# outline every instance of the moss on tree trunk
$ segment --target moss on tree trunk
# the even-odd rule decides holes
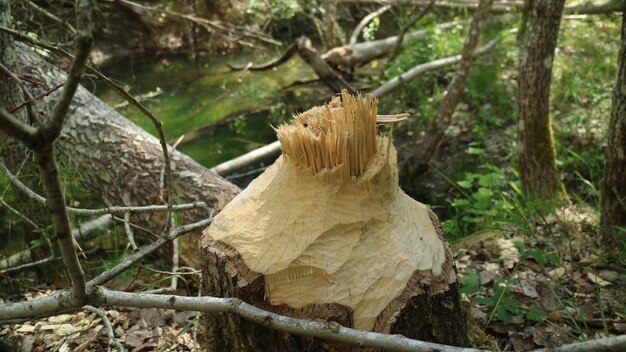
[[[623,16],[620,51],[618,58],[618,65],[615,85],[613,91],[613,102],[608,134],[608,141],[603,178],[601,202],[601,222],[605,243],[611,246],[622,244],[626,241],[626,231],[622,228],[626,228],[626,11]]]
[[[549,94],[551,78],[551,72],[558,35],[564,0],[536,0],[531,5],[529,22],[528,35],[525,47],[522,53],[519,74],[518,124],[519,144],[519,167],[520,177],[526,194],[531,198],[538,198],[547,202],[551,202],[556,199],[566,199],[566,194],[558,174],[556,164],[556,150],[549,112]]]

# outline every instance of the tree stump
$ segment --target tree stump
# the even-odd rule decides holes
[[[202,294],[220,297],[237,297],[260,308],[287,316],[323,322],[332,322],[363,330],[402,335],[415,339],[461,346],[467,346],[467,328],[460,304],[454,263],[437,218],[428,208],[410,198],[399,188],[395,151],[388,138],[376,134],[376,101],[344,94],[323,107],[316,107],[294,118],[294,122],[278,127],[277,132],[284,154],[220,213],[209,228],[205,229],[201,245],[203,275]],[[232,315],[203,314],[201,343],[206,351],[362,351],[362,348],[274,331]]]

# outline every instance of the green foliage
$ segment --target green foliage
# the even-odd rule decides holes
[[[515,117],[515,107],[514,103],[506,89],[504,82],[500,79],[501,75],[501,71],[500,66],[496,63],[491,63],[477,62],[472,68],[465,87],[466,101],[479,112],[477,114],[479,125],[493,125],[500,128],[507,120],[509,121]]]
[[[378,30],[380,26],[380,17],[375,17],[364,29],[363,27],[362,34],[363,38],[367,41],[370,41],[374,39],[375,35],[375,34]]]
[[[294,0],[249,0],[242,3],[243,10],[248,14],[252,14],[266,18],[281,20],[292,18],[298,12],[302,11],[302,8],[298,1]]]
[[[405,37],[400,52],[392,61],[388,62],[384,71],[385,80],[395,77],[417,65],[428,62],[460,52],[463,42],[463,27],[459,25],[444,31],[436,27],[435,16],[429,15],[417,23],[414,29],[425,30],[427,34],[420,38]],[[404,106],[408,108],[416,109],[418,118],[428,119],[432,116],[440,101],[442,84],[451,78],[450,71],[444,71],[428,73],[419,79],[406,83],[399,93]]]
[[[459,280],[460,288],[459,292],[465,294],[469,294],[479,292],[481,291],[480,282],[480,274],[478,270],[470,270],[464,272],[463,275],[459,276]]]
[[[507,177],[502,169],[493,165],[486,163],[478,167],[481,172],[473,172],[465,173],[463,179],[452,183],[460,193],[462,197],[454,198],[448,200],[454,215],[442,222],[444,232],[454,238],[460,238],[477,230],[495,226],[511,212],[515,210],[515,205],[511,203],[511,192],[516,193],[519,189],[514,183],[506,182]],[[484,149],[478,147],[476,143],[471,143],[466,151],[467,155],[476,155],[480,156],[484,154]]]
[[[509,285],[516,283],[516,279],[512,278],[502,279],[498,278],[493,281],[493,288],[494,297],[487,298],[481,297],[476,297],[476,302],[480,304],[489,306],[491,307],[488,318],[488,322],[492,320],[494,317],[507,324],[511,322],[513,315],[518,315],[524,313],[520,307],[521,303],[512,295],[511,295],[509,290],[507,289]]]
[[[548,313],[543,310],[539,308],[534,304],[532,304],[526,313],[526,318],[529,320],[537,322],[541,322],[547,317]]]

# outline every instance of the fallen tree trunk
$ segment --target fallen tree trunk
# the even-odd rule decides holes
[[[373,60],[391,53],[397,45],[399,38],[398,36],[392,36],[387,38],[366,42],[349,44],[331,49],[320,56],[324,61],[333,66],[340,66],[351,67],[367,63]],[[282,56],[276,59],[260,64],[256,64],[249,63],[242,66],[227,64],[232,70],[242,70],[259,71],[273,69],[288,61],[292,56],[298,52],[298,45],[294,44],[288,48]],[[437,28],[443,30],[455,27],[467,23],[467,21],[454,21],[437,25]],[[418,30],[406,34],[405,38],[421,38],[426,36],[429,32],[428,30]]]
[[[158,139],[146,132],[105,104],[81,85],[74,96],[68,117],[57,145],[65,160],[70,160],[77,169],[86,188],[107,205],[140,205],[165,204],[161,176],[164,168],[162,151]],[[198,208],[185,212],[182,217],[184,223],[200,220],[221,209],[239,192],[238,188],[222,178],[214,174],[185,155],[175,150],[170,151],[175,186],[178,196],[177,201],[182,203],[204,201],[208,208]],[[66,75],[24,45],[18,45],[17,50],[20,75],[45,83],[45,87],[34,88],[34,96],[66,80]],[[160,234],[165,220],[163,214],[144,213],[133,216],[133,221],[155,234]],[[191,266],[197,266],[199,231],[184,237],[183,259]],[[50,111],[59,94],[55,92],[41,100],[44,111]]]
[[[615,12],[623,12],[626,0],[609,0],[599,3],[584,2],[577,4],[564,6],[564,14],[601,14]],[[434,6],[439,8],[450,9],[470,9],[475,10],[478,6],[478,1],[474,0],[440,0],[435,2]],[[503,13],[517,11],[522,11],[524,7],[524,1],[507,1],[495,1],[491,11],[493,13]],[[430,0],[394,0],[393,4],[418,5],[427,5]],[[363,4],[378,3],[378,0],[339,0],[340,3],[352,3]]]
[[[386,82],[372,92],[372,95],[379,97],[386,95],[397,89],[405,83],[417,77],[425,72],[436,69],[453,65],[461,61],[462,55],[460,54],[451,57],[440,59],[430,62],[418,65]],[[476,55],[480,55],[492,49],[500,40],[500,38],[495,38],[485,45],[477,49],[475,53]]]
[[[312,45],[310,39],[306,37],[300,37],[297,41],[298,53],[305,62],[312,68],[323,83],[331,89],[334,93],[338,93],[345,89],[354,94],[356,94],[356,90],[349,85],[341,76],[338,72],[334,69],[323,59]]]
[[[299,37],[296,41],[280,58],[261,64],[256,65],[249,63],[243,66],[237,66],[230,64],[227,66],[232,70],[241,70],[260,71],[272,69],[289,60],[294,54],[298,53],[301,58],[313,69],[321,81],[336,93],[340,92],[344,88],[354,94],[356,93],[355,89],[350,86],[341,76],[341,75],[326,62],[312,45],[310,39],[306,37]]]

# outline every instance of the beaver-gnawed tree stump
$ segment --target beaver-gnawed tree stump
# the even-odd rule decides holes
[[[376,101],[344,94],[327,105],[313,108],[276,129],[284,154],[218,214],[211,226],[205,230],[201,245],[203,267],[202,294],[220,297],[237,297],[260,308],[288,316],[323,322],[333,321],[347,327],[392,334],[400,334],[415,339],[461,346],[467,345],[467,328],[460,304],[454,263],[436,216],[424,205],[410,198],[399,188],[395,151],[388,138],[376,133],[377,116]],[[204,314],[202,322],[202,346],[208,351],[274,351],[363,350],[355,347],[275,331],[232,315]]]

